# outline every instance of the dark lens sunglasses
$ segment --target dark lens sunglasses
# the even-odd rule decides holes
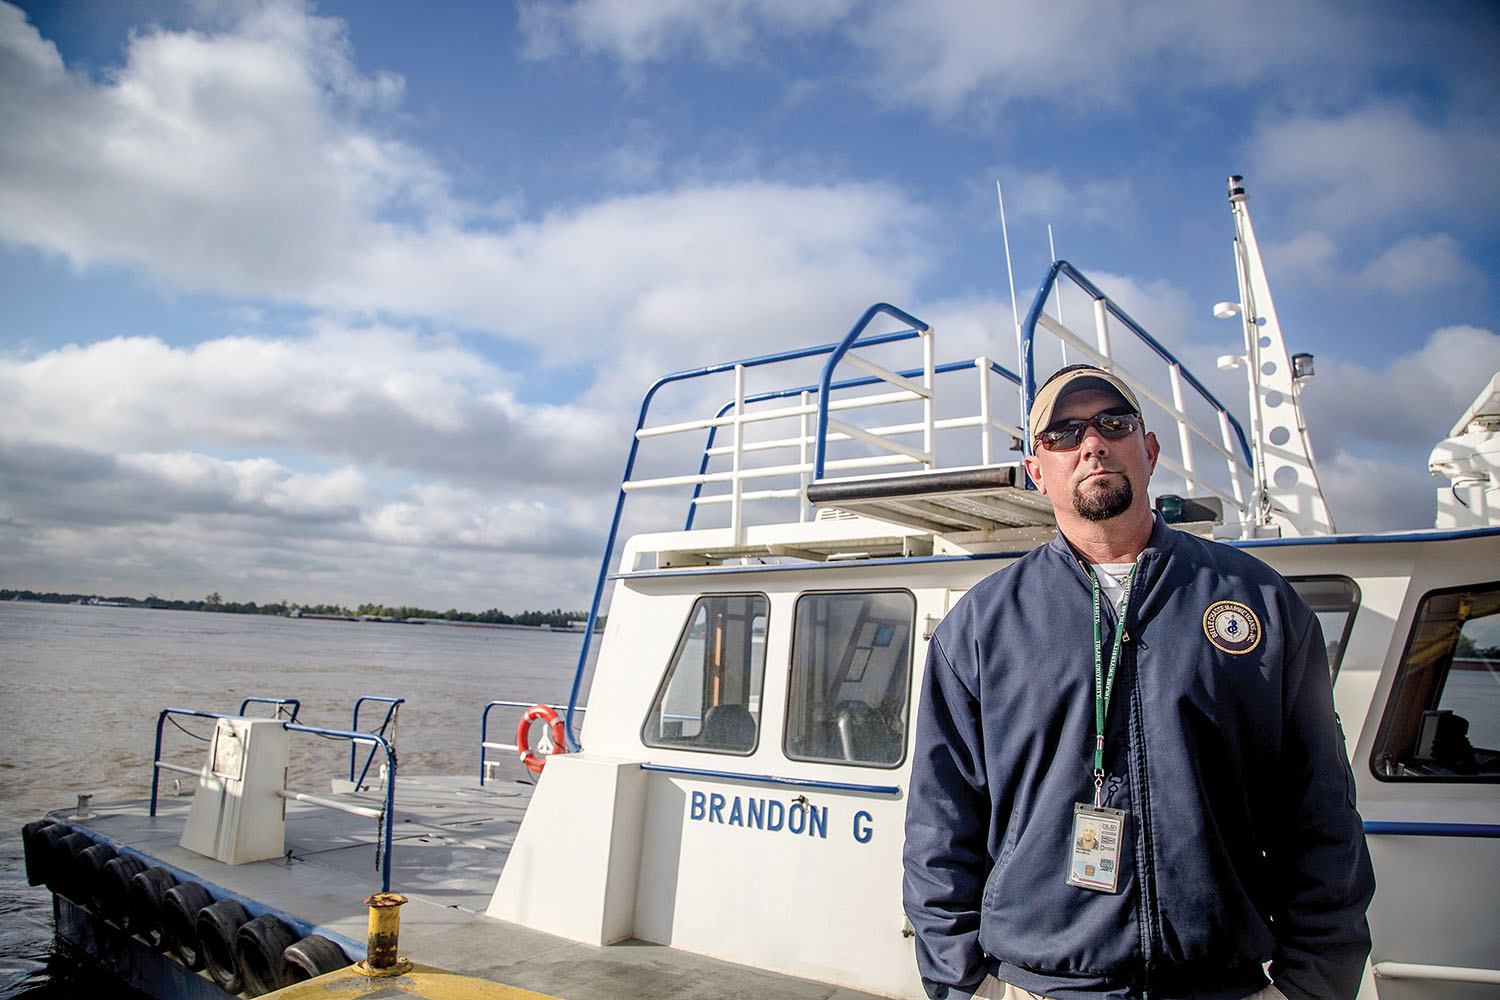
[[[1102,437],[1113,440],[1127,437],[1142,426],[1140,415],[1133,413],[1114,413],[1104,412],[1087,419],[1071,419],[1038,432],[1036,440],[1039,445],[1053,451],[1067,451],[1078,447],[1090,426],[1096,428]]]

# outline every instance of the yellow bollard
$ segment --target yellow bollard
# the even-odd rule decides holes
[[[365,962],[357,963],[356,969],[364,975],[378,977],[397,976],[411,970],[412,963],[398,956],[400,907],[407,902],[407,897],[394,893],[376,893],[366,898],[365,903],[369,908],[368,927],[367,958]]]

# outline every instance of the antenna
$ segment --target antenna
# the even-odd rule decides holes
[[[1016,370],[1025,369],[1026,359],[1022,352],[1022,316],[1016,306],[1016,271],[1011,270],[1011,238],[1010,229],[1005,228],[1005,192],[1001,188],[1001,178],[995,177],[995,197],[1001,199],[1001,236],[1005,241],[1005,273],[1011,280],[1011,319],[1016,325]]]
[[[1005,242],[1005,273],[1011,280],[1011,318],[1016,324],[1016,359],[1022,358],[1022,316],[1016,308],[1016,271],[1011,270],[1011,234],[1005,223],[1005,192],[1001,188],[1001,181],[996,177],[995,186],[995,194],[1001,201],[1001,237]]]
[[[1056,299],[1057,317],[1059,325],[1065,326],[1063,314],[1063,286],[1059,283],[1055,285],[1056,293]],[[1058,260],[1055,248],[1052,224],[1048,223],[1049,250],[1053,265]],[[1068,363],[1066,342],[1062,340],[1060,344],[1061,350],[1061,367],[1066,367]]]

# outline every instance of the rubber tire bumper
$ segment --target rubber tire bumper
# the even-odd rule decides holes
[[[306,937],[287,947],[283,954],[288,967],[289,985],[305,981],[352,964],[340,947],[328,938],[315,934]]]
[[[79,894],[79,902],[84,903],[96,914],[102,915],[102,904],[103,898],[101,894],[106,876],[104,870],[108,863],[118,856],[114,848],[106,844],[96,842],[81,851],[75,860],[75,886]]]
[[[152,865],[133,877],[129,887],[127,900],[130,930],[154,950],[165,950],[168,946],[165,932],[164,919],[167,892],[178,884],[175,876],[164,868]]]
[[[225,897],[198,911],[195,923],[196,934],[207,973],[225,993],[234,994],[241,992],[243,984],[236,953],[237,936],[241,927],[249,921],[249,915],[239,903]]]
[[[129,855],[119,855],[106,863],[96,893],[100,916],[127,931],[133,930],[130,902],[130,888],[134,877],[148,868],[140,858]]]
[[[284,952],[298,940],[296,932],[272,914],[263,914],[240,926],[236,940],[236,953],[246,996],[255,997],[292,985]]]
[[[165,893],[162,917],[165,938],[169,948],[183,966],[194,971],[202,969],[204,964],[203,950],[197,936],[196,924],[198,912],[213,902],[212,897],[203,886],[195,882],[183,882],[172,887]]]
[[[54,842],[48,872],[47,886],[56,894],[62,895],[76,902],[86,902],[86,896],[80,893],[79,869],[82,865],[78,859],[83,850],[94,845],[94,839],[83,832],[73,831]]]
[[[48,881],[54,844],[70,831],[67,826],[48,819],[27,823],[22,829],[27,881],[30,886],[40,886]]]

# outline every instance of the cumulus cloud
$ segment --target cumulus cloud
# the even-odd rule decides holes
[[[1434,491],[1441,481],[1426,474],[1426,457],[1496,371],[1500,371],[1500,334],[1471,326],[1453,326],[1434,331],[1422,345],[1376,370],[1352,361],[1323,362],[1318,379],[1303,392],[1302,403],[1319,463],[1325,495],[1341,530],[1431,527]]]
[[[340,22],[308,16],[296,6],[253,7],[233,33],[146,31],[131,37],[123,65],[98,82],[65,67],[56,49],[9,7],[0,22],[0,208],[6,238],[66,255],[76,264],[122,260],[186,287],[229,292],[306,289],[320,274],[322,257],[358,248],[377,209],[418,208],[425,214],[447,208],[441,175],[422,153],[359,126],[363,113],[389,106],[401,94],[399,78],[355,72]]]
[[[555,604],[575,604],[603,532],[573,527],[600,524],[613,483],[614,465],[629,433],[599,412],[574,404],[527,404],[511,393],[513,377],[446,336],[424,336],[386,326],[352,328],[324,321],[306,338],[233,335],[176,348],[153,338],[118,338],[0,360],[0,395],[8,400],[8,418],[0,433],[0,542],[9,582],[93,590],[117,580],[116,593],[187,586],[233,594],[235,599],[384,600],[470,608],[479,593],[490,607],[534,600],[520,582],[535,574]],[[461,590],[480,565],[496,573],[480,590]],[[572,567],[566,584],[542,568],[549,560]],[[398,586],[400,564],[421,566],[405,590]],[[358,589],[390,583],[379,595]],[[439,563],[453,572],[427,575]],[[502,555],[515,561],[501,574]]]
[[[133,32],[118,65],[92,75],[68,64],[15,7],[0,4],[0,241],[63,258],[82,274],[124,268],[169,291],[224,295],[236,329],[184,345],[149,336],[126,336],[0,357],[0,549],[15,580],[55,579],[65,566],[81,590],[142,579],[248,598],[389,599],[443,605],[574,604],[597,543],[640,392],[664,370],[838,338],[871,300],[919,301],[947,243],[932,210],[889,181],[696,179],[669,189],[670,151],[639,134],[606,164],[625,189],[528,210],[524,195],[456,194],[447,164],[401,137],[404,85],[397,75],[360,69],[342,24],[293,1],[221,7],[215,28]],[[946,116],[1031,101],[1122,108],[1168,77],[1162,100],[1202,87],[1273,81],[1283,69],[1365,59],[1390,19],[1358,20],[1319,5],[1273,3],[1266,15],[1226,19],[1222,3],[997,5],[838,0],[581,0],[520,6],[533,56],[604,55],[643,72],[681,52],[723,63],[773,58],[788,40],[822,32],[854,54],[841,86],[868,87],[877,99]],[[1273,251],[1281,264],[1398,294],[1481,280],[1464,258],[1463,205],[1485,214],[1497,145],[1479,112],[1438,114],[1358,96],[1324,104],[1289,100],[1255,125],[1256,169],[1304,198],[1307,231]],[[1472,394],[1444,379],[1494,354],[1493,333],[1455,326],[1386,371],[1336,365],[1308,394],[1334,491],[1349,490],[1394,448],[1427,448]],[[1119,219],[1137,196],[1128,182],[1017,168],[1006,185],[1017,214],[1095,225]],[[1011,366],[1009,302],[977,295],[916,305],[942,332],[940,359],[986,353]],[[1200,307],[1155,275],[1090,274],[1169,347],[1188,351]],[[1360,220],[1406,220],[1421,211],[1423,228],[1351,259],[1338,248]],[[661,399],[657,423],[729,398],[728,378]],[[310,321],[291,335],[261,330],[278,303]],[[1418,407],[1455,396],[1429,434]],[[1089,330],[1087,303],[1063,302],[1074,328]],[[636,510],[666,511],[668,500],[643,496]],[[353,579],[388,591],[348,591]]]
[[[581,0],[566,4],[522,0],[519,18],[533,58],[553,57],[576,46],[587,52],[608,54],[628,64],[657,61],[685,48],[724,62],[745,59],[762,32],[779,33],[824,28],[841,18],[854,6],[854,0]]]
[[[1482,286],[1488,282],[1483,272],[1470,261],[1462,245],[1455,237],[1443,232],[1405,235],[1363,262],[1346,260],[1354,251],[1342,252],[1338,243],[1324,231],[1315,229],[1300,233],[1284,243],[1265,246],[1264,252],[1269,272],[1292,283],[1308,284],[1358,294],[1377,293],[1382,296],[1413,296],[1437,290]]]
[[[208,448],[308,455],[320,462],[357,463],[391,476],[435,477],[488,487],[565,489],[596,480],[599,458],[615,453],[624,438],[609,416],[579,404],[522,404],[511,389],[515,377],[446,337],[418,335],[386,325],[354,328],[324,322],[312,336],[300,339],[233,335],[175,348],[155,338],[118,338],[55,349],[30,358],[0,358],[0,393],[10,401],[11,417],[0,431],[0,440],[78,448],[159,451]]]
[[[1285,242],[1263,245],[1262,250],[1268,272],[1295,281],[1299,280],[1325,284],[1334,279],[1337,270],[1338,244],[1324,231],[1313,229],[1303,231]]]
[[[1411,294],[1449,287],[1485,283],[1484,275],[1466,259],[1457,240],[1445,233],[1435,233],[1430,235],[1405,237],[1389,248],[1364,268],[1360,278],[1368,286],[1400,294]]]
[[[1101,179],[1091,176],[1080,179],[1068,177],[1058,167],[1034,172],[1007,166],[998,171],[1005,186],[1007,211],[1012,217],[1034,219],[1049,223],[1071,222],[1094,225],[1105,224],[1118,226],[1127,224],[1137,208],[1129,179],[1108,176]]]
[[[73,579],[80,589],[94,590],[113,579],[120,588],[181,586],[192,580],[228,592],[234,583],[241,587],[239,599],[277,599],[291,583],[302,584],[298,599],[362,601],[376,596],[358,588],[396,574],[385,564],[497,565],[502,556],[541,575],[543,563],[586,564],[599,539],[565,527],[598,518],[600,505],[585,496],[566,500],[510,499],[472,488],[428,482],[385,491],[352,466],[311,473],[296,471],[268,458],[228,460],[193,452],[109,454],[78,448],[0,443],[0,539],[12,585],[35,573],[37,577]],[[402,600],[424,599],[448,606],[462,594],[457,585],[439,587],[429,582],[411,585]],[[315,579],[330,587],[325,598],[307,591]],[[576,579],[567,588],[555,581],[550,592],[579,591]],[[509,593],[510,581],[497,579]]]
[[[809,187],[751,181],[642,194],[553,211],[538,219],[498,223],[487,208],[454,201],[445,173],[424,152],[382,134],[376,112],[400,98],[399,78],[358,73],[339,22],[310,16],[296,6],[269,5],[220,34],[155,30],[132,36],[123,65],[99,83],[65,68],[54,46],[9,7],[0,31],[0,237],[63,255],[80,267],[109,262],[139,268],[171,287],[251,297],[347,313],[423,317],[490,332],[532,345],[548,362],[591,363],[618,353],[619,342],[646,334],[663,343],[761,334],[840,299],[869,300],[875,289],[905,288],[923,269],[923,213],[888,186],[854,183]],[[875,253],[875,245],[906,247],[902,253]]]
[[[455,201],[439,165],[381,130],[402,95],[399,77],[358,72],[341,26],[295,5],[265,4],[220,32],[147,30],[131,36],[122,65],[96,80],[70,69],[13,7],[0,8],[0,238],[65,256],[80,269],[125,264],[169,287],[238,297],[241,332],[179,347],[149,336],[120,337],[0,359],[0,393],[9,405],[0,440],[8,489],[0,541],[16,579],[136,580],[197,580],[228,593],[227,573],[263,600],[275,581],[394,580],[399,598],[471,604],[476,565],[486,565],[513,604],[578,594],[589,573],[573,564],[598,545],[601,524],[630,429],[621,416],[656,375],[694,361],[837,337],[877,292],[901,294],[927,266],[924,213],[884,184],[710,184],[577,205],[525,220]],[[523,344],[530,355],[578,373],[572,401],[527,402],[522,380],[455,335],[420,333],[378,315],[484,330]],[[362,317],[313,319],[305,336],[255,333],[260,300]],[[395,546],[403,563],[447,567],[428,581],[382,568]]]
[[[778,46],[814,34],[836,36],[854,48],[860,63],[847,80],[880,101],[915,106],[947,115],[973,105],[997,107],[1016,101],[1038,101],[1068,109],[1122,106],[1148,93],[1154,98],[1224,85],[1297,86],[1302,93],[1315,78],[1328,90],[1340,75],[1370,63],[1370,52],[1400,50],[1413,38],[1446,42],[1453,51],[1472,51],[1479,46],[1436,17],[1430,25],[1412,17],[1409,8],[1363,7],[1358,13],[1282,0],[1247,9],[1224,0],[1097,4],[1035,0],[1000,5],[955,0],[894,0],[794,2],[787,0],[717,0],[698,4],[675,0],[576,0],[566,3],[527,2],[520,20],[534,58],[557,58],[576,51],[613,57],[631,71],[687,52],[722,63],[772,57]]]
[[[1435,519],[1435,492],[1441,481],[1433,479],[1419,463],[1359,456],[1340,450],[1327,457],[1320,456],[1317,465],[1322,491],[1339,531],[1356,533],[1400,528],[1413,529],[1432,527]]]
[[[1500,170],[1500,134],[1495,131],[1493,111],[1477,115],[1460,112],[1436,118],[1417,108],[1392,102],[1366,104],[1342,113],[1303,114],[1268,118],[1260,123],[1248,145],[1257,179],[1278,184],[1298,194],[1301,209],[1315,225],[1343,232],[1400,222],[1444,220],[1453,225],[1466,225],[1476,218],[1494,218],[1493,178]]]
[[[1372,369],[1352,360],[1326,362],[1318,378],[1302,396],[1318,449],[1337,447],[1356,452],[1397,447],[1429,448],[1446,435],[1452,424],[1500,365],[1500,333],[1467,325],[1442,328],[1433,332],[1419,348],[1396,357],[1381,369]]]

